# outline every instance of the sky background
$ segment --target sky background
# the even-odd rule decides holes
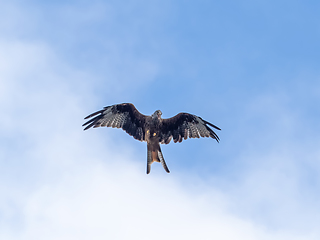
[[[13,1],[0,1],[0,176],[0,239],[12,240],[21,239],[202,239],[244,240],[282,239],[320,239],[320,209],[320,107],[320,1],[291,0],[251,1],[143,1]],[[219,144],[212,139],[191,139],[179,144],[162,145],[162,151],[171,173],[167,174],[160,164],[153,164],[151,174],[146,175],[146,144],[135,140],[120,129],[102,128],[82,131],[83,117],[106,106],[124,102],[132,102],[142,114],[150,115],[159,108],[166,119],[180,112],[193,113],[220,127],[223,131],[216,131],[221,140]]]

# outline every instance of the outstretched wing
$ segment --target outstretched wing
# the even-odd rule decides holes
[[[185,113],[180,113],[175,116],[171,118],[167,119],[163,119],[161,128],[159,141],[162,143],[168,144],[173,137],[173,142],[182,142],[183,139],[191,138],[210,137],[214,139],[218,142],[220,140],[216,133],[208,126],[210,126],[216,129],[221,130],[221,129],[214,125],[204,120],[200,117],[191,114]]]
[[[81,126],[87,126],[83,129],[86,130],[92,127],[94,128],[108,126],[106,127],[121,128],[136,139],[140,141],[145,141],[145,133],[144,128],[147,116],[143,115],[137,110],[133,104],[129,103],[125,103],[121,104],[118,104],[110,106],[104,107],[104,109],[91,114],[84,119],[92,118]]]

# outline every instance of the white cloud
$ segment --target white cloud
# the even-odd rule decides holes
[[[196,181],[193,187],[184,186],[183,179],[173,174],[169,175],[155,171],[149,176],[131,160],[134,150],[120,151],[121,146],[115,146],[107,136],[100,140],[97,132],[83,132],[80,126],[86,108],[81,106],[84,90],[80,88],[73,88],[73,80],[66,79],[78,74],[73,70],[58,72],[52,71],[52,67],[66,69],[58,64],[48,47],[20,43],[1,45],[6,48],[6,57],[13,59],[7,62],[6,72],[2,73],[2,85],[6,90],[5,101],[0,105],[6,109],[6,120],[1,125],[1,131],[17,136],[16,142],[21,141],[18,136],[24,136],[29,145],[13,155],[20,157],[15,166],[7,166],[4,158],[1,162],[2,168],[14,172],[20,162],[25,168],[21,179],[13,179],[15,175],[2,177],[1,184],[2,195],[0,204],[1,218],[0,239],[104,239],[108,238],[113,239],[175,239],[179,238],[188,239],[305,239],[312,236],[299,236],[294,232],[284,232],[280,230],[273,232],[249,219],[243,220],[229,210],[230,197],[216,190],[214,186],[210,186],[200,181]],[[15,148],[1,149],[8,157]],[[34,177],[33,182],[26,179]],[[42,79],[50,79],[43,83]],[[18,48],[19,55],[15,54]]]

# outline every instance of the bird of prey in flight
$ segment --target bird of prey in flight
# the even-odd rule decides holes
[[[188,138],[210,137],[219,142],[219,138],[215,132],[210,127],[220,130],[218,127],[204,120],[200,117],[189,113],[180,113],[171,118],[165,119],[161,119],[162,112],[159,110],[155,111],[151,116],[147,116],[140,113],[132,103],[123,103],[105,107],[101,110],[87,116],[85,119],[90,119],[81,126],[85,126],[84,131],[90,128],[105,127],[121,128],[136,139],[140,141],[147,141],[147,169],[146,173],[149,174],[151,169],[151,164],[154,162],[160,162],[167,173],[170,172],[167,166],[161,151],[160,144],[168,144],[172,138],[175,143]]]

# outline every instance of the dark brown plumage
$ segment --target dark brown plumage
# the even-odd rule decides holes
[[[168,144],[172,138],[174,142],[182,142],[183,139],[205,137],[210,137],[219,142],[219,138],[215,132],[210,127],[220,130],[221,129],[197,116],[186,113],[180,113],[171,118],[165,119],[161,119],[162,112],[158,110],[150,116],[143,115],[137,110],[133,104],[129,103],[123,103],[109,106],[86,117],[85,119],[92,118],[82,125],[85,126],[84,130],[91,128],[102,127],[106,126],[116,128],[121,128],[136,139],[140,141],[146,141],[148,150],[147,155],[147,174],[150,173],[152,162],[160,162],[164,168],[168,173],[170,172],[166,164],[161,151],[160,144]]]

